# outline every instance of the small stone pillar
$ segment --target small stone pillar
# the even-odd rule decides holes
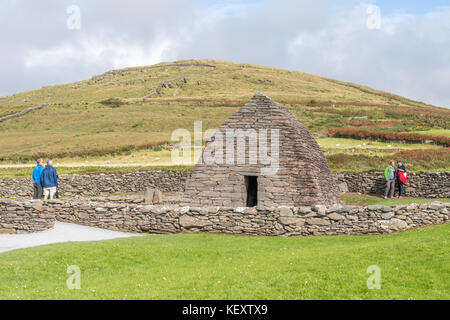
[[[162,197],[162,192],[158,189],[154,191],[153,200],[153,204],[161,204],[163,200]]]
[[[147,188],[144,195],[144,200],[145,204],[150,205],[154,204],[153,203],[154,196],[155,192],[155,190],[151,188]]]

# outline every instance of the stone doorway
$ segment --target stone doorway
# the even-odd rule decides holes
[[[247,198],[246,205],[248,207],[254,207],[258,205],[258,177],[256,176],[245,176],[245,183],[247,194]]]

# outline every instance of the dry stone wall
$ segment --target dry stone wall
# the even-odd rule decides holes
[[[20,117],[28,113],[36,110],[41,109],[48,106],[49,105],[45,103],[43,104],[38,104],[32,107],[26,109],[22,111],[12,114],[1,117],[0,118],[0,122],[2,122],[13,118]]]
[[[263,208],[186,207],[177,204],[161,205],[145,205],[143,197],[110,197],[79,200],[50,201],[44,208],[37,207],[28,201],[19,202],[2,200],[0,215],[1,226],[5,221],[9,222],[6,229],[24,231],[36,231],[32,227],[26,226],[24,220],[31,218],[39,226],[48,227],[51,223],[45,224],[44,220],[48,222],[56,217],[56,220],[118,231],[161,233],[198,232],[280,236],[337,235],[358,235],[392,233],[418,227],[445,223],[449,221],[450,203],[440,203],[400,205],[390,207],[380,206],[349,206],[335,205],[331,206]],[[20,228],[10,225],[18,221]],[[8,220],[15,217],[19,220]]]
[[[409,197],[436,198],[450,198],[450,172],[423,172],[419,173],[410,173],[408,176],[408,181],[405,187],[405,195]],[[346,183],[349,192],[369,194],[383,195],[386,185],[384,174],[380,172],[354,173],[348,172],[334,174],[338,184]],[[396,195],[398,194],[398,190],[396,190]]]
[[[175,192],[184,191],[187,179],[192,175],[190,171],[158,171],[154,170],[119,174],[96,174],[86,175],[60,176],[60,195],[64,197],[92,197],[114,193],[144,193],[148,187],[160,190],[164,192]],[[423,172],[421,173],[411,173],[406,187],[406,196],[428,198],[450,198],[450,172]],[[383,195],[385,186],[384,174],[380,172],[367,172],[357,173],[347,172],[345,173],[335,173],[334,177],[337,185],[346,183],[349,192],[368,194]],[[27,178],[0,180],[0,198],[30,198],[32,194],[32,180]]]
[[[55,220],[54,209],[49,207],[43,208],[40,204],[36,204],[31,202],[17,201],[2,199],[0,199],[0,234],[16,234],[38,232],[53,228]]]
[[[91,197],[116,193],[143,193],[148,188],[152,188],[160,190],[164,192],[172,192],[183,191],[186,180],[190,173],[186,171],[158,170],[152,171],[142,171],[126,173],[95,174],[83,175],[60,175],[59,184],[59,195],[65,197],[74,197],[78,196],[87,197]],[[33,189],[33,183],[31,178],[23,178],[19,179],[6,179],[0,180],[0,198],[31,198]]]

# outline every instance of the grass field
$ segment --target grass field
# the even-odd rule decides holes
[[[420,133],[424,134],[433,135],[439,136],[450,137],[450,130],[440,129],[430,129],[432,130],[420,131],[416,131],[416,133]]]
[[[326,154],[342,153],[371,154],[377,153],[375,154],[379,155],[392,154],[399,151],[408,150],[438,149],[442,147],[435,145],[430,145],[415,143],[384,142],[378,141],[363,140],[348,138],[321,137],[316,139],[316,140]]]
[[[397,160],[401,159],[405,164],[410,172],[431,171],[450,171],[450,148],[442,148],[438,146],[429,145],[383,142],[345,138],[320,137],[316,139],[326,156],[331,169],[336,172],[349,171],[357,172],[368,171],[383,171],[387,165],[392,159]],[[174,166],[171,157],[171,150],[156,147],[150,150],[131,150],[100,155],[85,156],[59,157],[53,158],[60,174],[78,174],[93,173],[126,172],[140,170],[161,169],[165,170],[172,169],[182,169],[191,170],[198,160],[193,157],[196,153],[192,152],[192,164],[184,167]],[[32,168],[36,163],[32,160],[17,163],[12,161],[0,162],[0,178],[28,177]]]
[[[441,137],[448,137],[450,133],[450,110],[431,106],[387,93],[306,73],[260,66],[211,60],[197,60],[112,71],[80,82],[43,88],[38,90],[12,95],[0,101],[0,116],[14,113],[41,103],[47,102],[48,106],[20,117],[0,122],[0,164],[19,163],[28,163],[38,156],[57,158],[59,162],[80,165],[86,162],[119,161],[111,159],[122,155],[124,163],[133,162],[145,165],[164,165],[163,157],[142,152],[152,150],[157,145],[170,143],[171,134],[175,129],[184,128],[193,131],[194,120],[203,120],[203,130],[219,127],[223,122],[258,91],[263,91],[275,100],[281,102],[313,132],[322,132],[337,127],[370,128],[374,130],[400,132],[419,132]],[[396,141],[384,142],[373,142],[350,139],[340,143],[325,138],[321,139],[328,153],[383,153],[389,155],[402,150],[419,150],[437,148],[427,144],[410,144]],[[107,103],[102,101],[116,97],[125,103]],[[360,151],[357,145],[372,144],[371,148]],[[156,91],[160,93],[147,98],[142,98]],[[430,166],[422,169],[438,169]],[[444,164],[440,169],[450,167]],[[103,156],[110,159],[98,159]],[[338,170],[347,168],[334,167]]]
[[[345,204],[352,205],[383,205],[385,206],[402,205],[415,203],[416,204],[428,203],[436,201],[443,202],[450,202],[449,198],[436,199],[418,198],[413,198],[407,197],[400,199],[395,198],[391,199],[385,199],[379,196],[356,194],[349,193],[345,194],[341,194],[340,198]]]
[[[352,154],[326,152],[326,156],[332,172],[360,172],[375,171],[379,172],[383,171],[390,161],[394,159],[397,160],[402,159],[410,172],[433,171],[431,172],[450,171],[450,148],[439,149],[434,149],[412,150],[413,154],[404,154],[400,152],[392,154],[384,153],[376,153],[376,155],[371,155],[365,152],[351,153]],[[59,174],[70,174],[113,173],[132,172],[146,170],[185,170],[190,171],[194,169],[194,165],[184,166],[177,166],[170,165],[170,152],[166,151],[155,152],[151,151],[138,151],[126,155],[83,158],[55,159],[57,164],[56,168]],[[34,163],[30,161],[25,165],[14,166],[10,164],[6,165],[0,165],[0,178],[17,178],[30,177]]]
[[[259,237],[201,234],[157,235],[92,243],[68,243],[21,250],[0,254],[0,299],[450,299],[450,254],[448,248],[450,236],[450,225],[446,224],[397,234],[373,236],[346,236],[289,238]],[[68,266],[77,265],[81,271],[81,290],[69,290],[66,285]],[[381,290],[369,290],[366,284],[368,278],[367,267],[377,265],[381,271]]]

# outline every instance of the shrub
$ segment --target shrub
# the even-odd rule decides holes
[[[353,128],[334,128],[328,129],[327,133],[332,136],[337,137],[353,138],[362,139],[370,139],[386,141],[403,141],[413,143],[427,143],[432,142],[432,143],[448,147],[450,146],[450,138],[442,136],[427,135],[423,134],[406,132],[401,132],[379,131],[365,129]]]
[[[411,150],[398,152],[393,155],[379,156],[373,156],[361,154],[338,154],[328,155],[327,159],[331,168],[336,171],[383,171],[391,159],[402,160],[410,171],[415,171],[441,169],[446,169],[450,167],[450,148],[441,148],[439,149]]]
[[[349,125],[355,127],[364,127],[369,128],[367,127],[376,128],[383,128],[392,127],[400,125],[404,125],[411,124],[411,122],[409,121],[389,120],[391,121],[378,121],[362,120],[358,120],[342,119],[339,121],[343,124]]]

